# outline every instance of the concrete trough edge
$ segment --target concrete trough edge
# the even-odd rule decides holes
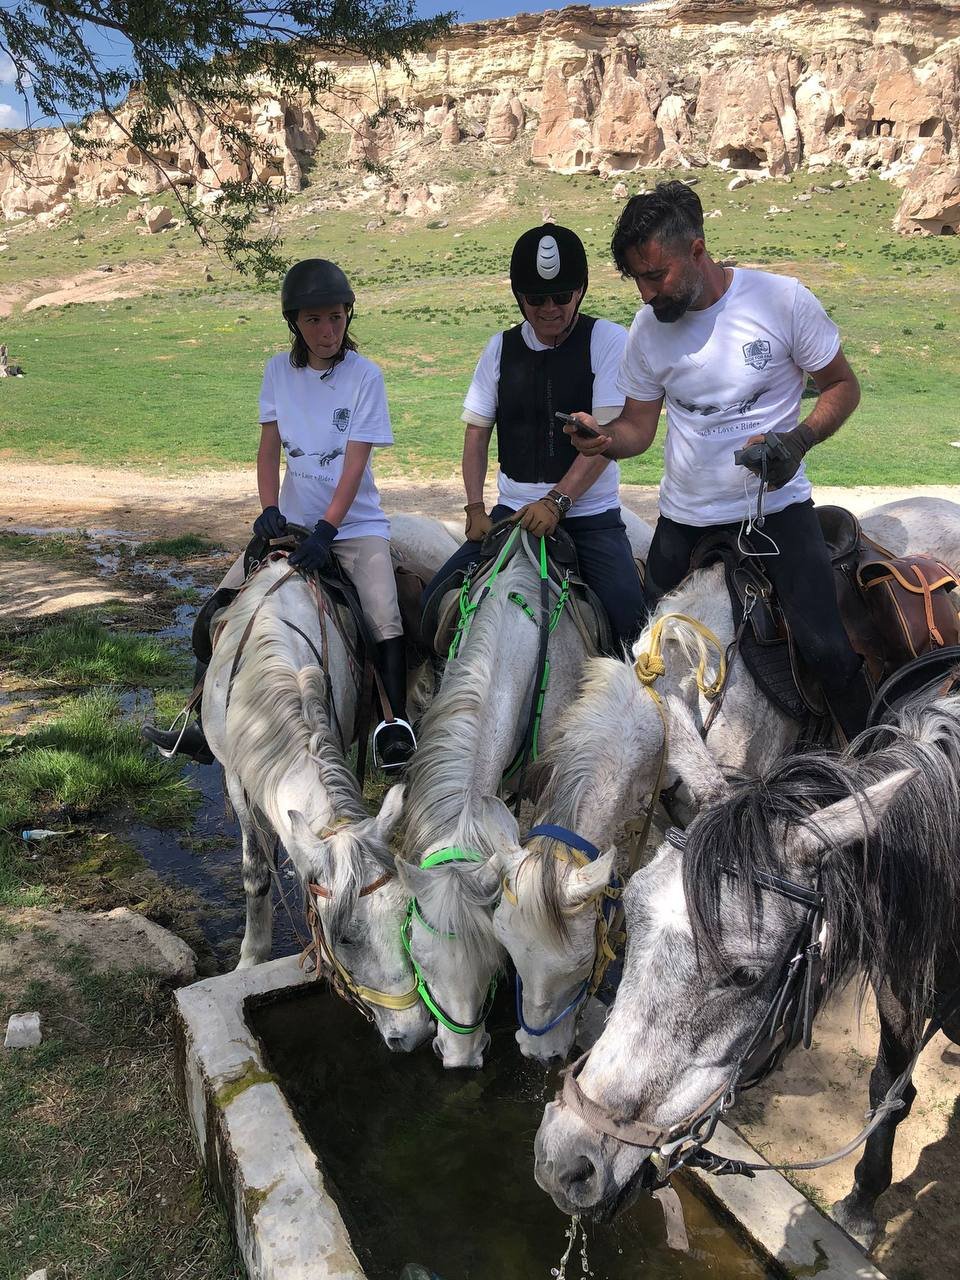
[[[267,1071],[258,1044],[243,1015],[247,998],[299,987],[313,978],[300,968],[294,956],[197,982],[176,992],[178,1084],[211,1186],[230,1213],[250,1280],[366,1280],[338,1208],[280,1087]],[[742,1176],[716,1177],[695,1171],[699,1185],[760,1251],[788,1276],[817,1275],[818,1280],[885,1280],[853,1241],[732,1130],[720,1124],[713,1147],[734,1158],[769,1166],[752,1180]]]

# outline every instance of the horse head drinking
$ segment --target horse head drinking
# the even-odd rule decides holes
[[[715,802],[704,808],[683,837],[665,841],[652,862],[633,877],[624,896],[629,938],[623,978],[603,1033],[589,1054],[569,1071],[561,1097],[547,1108],[536,1142],[536,1179],[565,1211],[610,1216],[635,1192],[658,1185],[683,1163],[723,1164],[704,1149],[716,1123],[743,1089],[763,1077],[795,1043],[807,1039],[819,1003],[856,971],[864,975],[878,992],[883,1038],[871,1085],[871,1103],[880,1113],[857,1168],[855,1189],[835,1210],[842,1225],[864,1240],[874,1229],[873,1202],[890,1181],[890,1154],[896,1122],[909,1108],[913,1087],[901,1081],[902,1107],[895,1117],[882,1109],[890,1085],[909,1064],[935,991],[957,981],[956,919],[960,885],[960,698],[951,698],[902,713],[894,731],[864,754],[808,755],[782,760],[758,782],[729,789],[715,773],[703,796]]]
[[[481,1066],[486,1039],[482,1025],[493,979],[500,968],[504,953],[493,931],[492,912],[500,891],[499,855],[519,844],[516,823],[497,796],[501,788],[530,793],[533,758],[548,743],[573,695],[588,646],[566,607],[566,589],[548,567],[543,547],[515,530],[508,536],[505,556],[475,591],[461,593],[462,610],[453,657],[447,663],[441,687],[420,728],[419,748],[409,770],[402,860],[397,863],[413,904],[403,931],[424,997],[439,1025],[435,1045],[447,1066]]]
[[[378,818],[368,815],[358,782],[344,758],[358,727],[358,673],[353,652],[322,592],[278,559],[259,569],[224,615],[204,685],[203,718],[209,745],[224,767],[227,789],[241,825],[247,917],[239,967],[251,966],[269,958],[272,939],[271,887],[278,839],[291,857],[311,906],[318,965],[374,1019],[389,1048],[410,1049],[427,1035],[430,1021],[417,1000],[412,971],[397,937],[406,899],[395,878],[389,841],[399,821],[403,792],[398,786],[388,794]]]

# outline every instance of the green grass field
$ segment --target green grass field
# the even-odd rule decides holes
[[[257,287],[213,263],[214,283],[203,283],[205,258],[186,229],[155,237],[138,236],[121,207],[85,211],[57,231],[15,228],[0,263],[0,285],[54,275],[65,277],[104,263],[138,262],[162,272],[152,293],[137,299],[16,313],[3,323],[3,337],[28,376],[1,384],[0,455],[13,459],[174,468],[252,464],[257,441],[257,394],[264,360],[287,344],[275,285]],[[515,163],[510,175],[447,158],[434,180],[456,183],[459,199],[444,210],[445,228],[387,214],[382,229],[363,229],[380,208],[372,204],[345,212],[308,212],[340,171],[333,142],[314,170],[323,175],[284,212],[286,256],[328,255],[343,264],[359,293],[354,335],[385,371],[398,447],[376,460],[380,474],[445,479],[457,472],[462,433],[458,416],[473,367],[488,335],[518,319],[506,278],[510,247],[519,231],[540,222],[544,210],[582,233],[593,266],[587,310],[628,324],[638,304],[635,292],[610,266],[608,240],[619,207],[598,177],[553,175]],[[721,210],[706,226],[713,255],[796,274],[816,291],[842,329],[847,353],[863,384],[863,404],[841,435],[814,453],[810,468],[815,481],[840,485],[957,482],[960,453],[949,446],[959,435],[960,238],[899,238],[889,228],[900,190],[872,178],[795,204],[793,197],[841,175],[796,175],[728,192],[723,172],[701,171],[698,188],[706,211]],[[658,446],[624,465],[625,480],[656,483],[663,456]],[[491,192],[510,178],[509,217],[478,221]],[[641,174],[628,184],[633,190],[658,175]],[[764,218],[771,204],[791,211]]]

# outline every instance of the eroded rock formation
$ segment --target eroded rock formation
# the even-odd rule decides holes
[[[77,159],[59,130],[41,134],[28,174],[18,173],[0,156],[0,211],[8,218],[50,211],[67,199],[104,202],[124,192],[152,196],[170,183],[193,190],[195,198],[214,200],[220,180],[256,173],[265,180],[297,192],[322,128],[350,131],[349,163],[392,161],[402,173],[405,158],[429,149],[477,146],[494,150],[527,144],[533,163],[561,172],[625,173],[642,167],[685,168],[708,164],[771,175],[839,163],[854,171],[872,169],[906,188],[895,224],[901,231],[960,231],[960,0],[875,0],[871,3],[780,3],[772,0],[654,0],[640,7],[593,9],[583,6],[458,27],[426,54],[414,58],[412,81],[397,67],[370,68],[345,62],[334,65],[338,91],[318,110],[278,99],[265,84],[259,110],[245,119],[270,158],[232,158],[214,129],[197,130],[196,140],[152,165],[125,143],[117,126],[102,122],[109,154]],[[416,129],[399,130],[390,116],[373,125],[367,119],[384,95],[402,104]],[[415,199],[405,205],[430,212],[428,200]]]

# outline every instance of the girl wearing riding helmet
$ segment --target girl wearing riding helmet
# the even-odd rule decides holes
[[[373,362],[361,356],[348,332],[356,297],[344,272],[333,261],[310,259],[294,264],[283,280],[280,304],[292,336],[292,350],[272,357],[266,365],[259,399],[261,438],[257,459],[257,482],[262,511],[252,526],[256,538],[264,541],[285,536],[288,522],[313,529],[289,559],[290,565],[306,572],[328,569],[333,558],[357,591],[364,617],[376,643],[377,664],[394,719],[381,722],[374,732],[374,758],[386,772],[402,769],[417,745],[406,718],[406,675],[405,644],[390,550],[389,528],[372,475],[370,458],[373,447],[393,445],[383,374]],[[202,758],[207,748],[199,724],[179,737],[146,726],[143,733],[158,746]],[[232,570],[221,587],[239,587]],[[280,478],[281,451],[287,458],[282,485]]]
[[[254,524],[254,533],[267,539],[283,535],[288,521],[313,529],[290,558],[290,565],[306,571],[326,569],[334,558],[357,592],[366,621],[377,644],[377,661],[395,722],[379,724],[374,736],[375,757],[386,770],[402,768],[415,748],[413,733],[405,718],[406,682],[405,644],[390,550],[389,523],[381,507],[370,464],[372,449],[393,444],[384,380],[378,365],[360,355],[348,332],[356,297],[343,270],[325,259],[309,259],[293,265],[282,282],[281,307],[292,336],[292,351],[274,356],[266,365],[260,396],[261,440],[257,458],[258,491],[263,511]],[[281,449],[286,454],[286,472],[280,484]]]

